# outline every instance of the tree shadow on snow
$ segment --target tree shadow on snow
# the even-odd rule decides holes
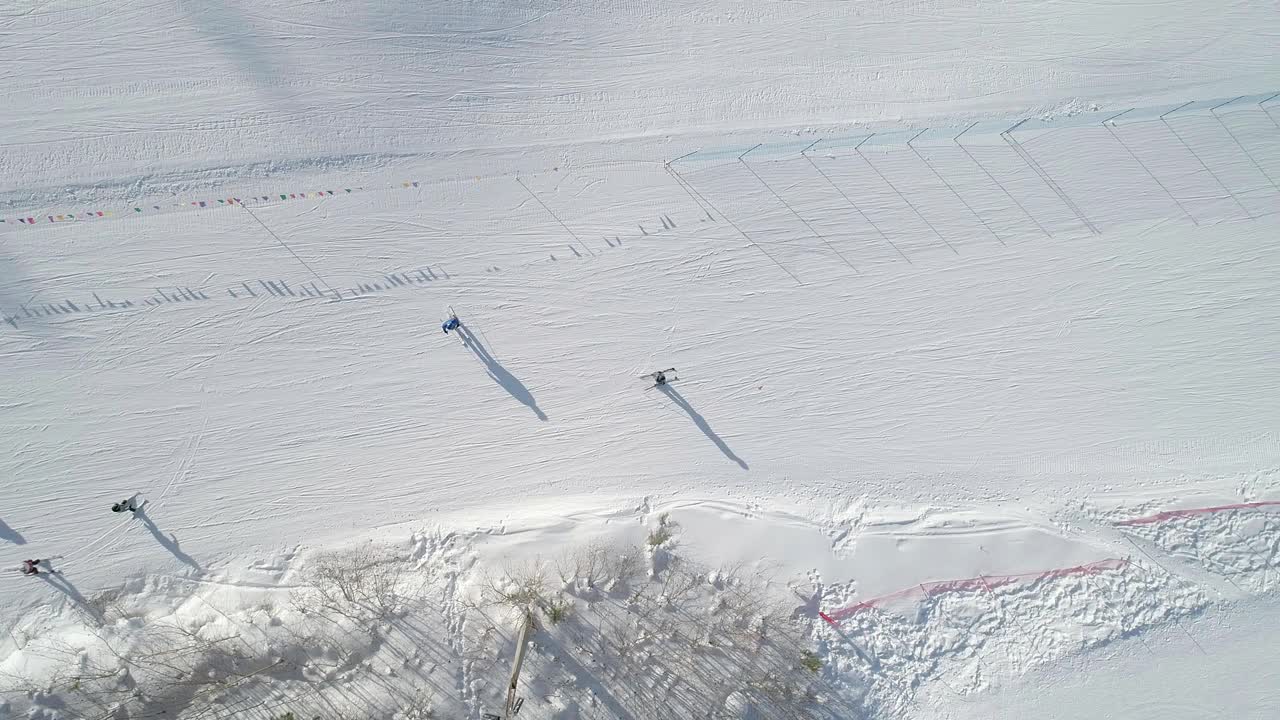
[[[600,702],[608,712],[610,717],[620,720],[635,720],[636,716],[625,707],[614,694],[612,690],[576,658],[574,649],[566,646],[549,633],[541,633],[538,638],[542,651],[557,661],[561,669],[590,690],[592,699]]]
[[[532,395],[525,385],[503,367],[465,326],[459,326],[456,330],[467,348],[473,352],[484,364],[489,376],[517,400],[528,407],[535,413],[539,420],[546,421],[547,417],[537,405]]]
[[[4,540],[12,543],[16,545],[22,545],[26,543],[25,538],[18,532],[9,526],[2,520],[0,520],[0,540]]]
[[[201,566],[190,556],[180,549],[178,540],[173,534],[165,535],[156,525],[147,513],[144,506],[138,508],[135,514],[155,538],[158,543],[172,554],[175,558],[199,572],[203,572]]]
[[[720,450],[725,456],[732,460],[745,470],[749,468],[748,464],[733,452],[719,435],[713,431],[703,416],[699,413],[669,384],[656,386],[661,391],[677,405],[687,413],[696,425]]]
[[[271,41],[266,31],[255,25],[234,3],[216,0],[212,2],[184,2],[178,4],[177,13],[192,27],[250,80],[256,90],[268,99],[272,109],[294,112],[301,110],[297,100],[283,89],[289,74],[287,57]]]

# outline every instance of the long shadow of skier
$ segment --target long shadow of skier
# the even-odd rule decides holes
[[[488,351],[470,331],[464,325],[458,327],[456,331],[463,341],[465,346],[470,350],[483,362],[490,377],[502,387],[517,400],[528,407],[535,413],[539,420],[546,421],[547,417],[540,409],[527,387],[493,358]]]
[[[37,577],[43,580],[53,588],[66,595],[68,599],[100,623],[102,619],[100,611],[82,595],[74,585],[59,571],[51,567],[51,561],[47,559],[41,561],[41,566],[46,568]]]
[[[9,526],[2,520],[0,520],[0,540],[4,540],[12,543],[16,545],[22,545],[26,543],[25,539],[20,533]]]
[[[728,447],[721,437],[713,431],[703,416],[699,413],[669,384],[655,386],[688,414],[695,424],[727,457],[735,462],[744,470],[748,469],[748,465]]]
[[[176,536],[163,534],[146,512],[145,507],[139,507],[135,513],[135,517],[139,518],[158,543],[172,554],[178,560],[190,566],[199,572],[203,572],[201,566],[190,556],[181,550]]]

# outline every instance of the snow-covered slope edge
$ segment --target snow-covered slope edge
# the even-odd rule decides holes
[[[456,717],[499,711],[523,612],[532,611],[537,623],[521,680],[522,718],[603,717],[764,717],[901,718],[917,716],[919,698],[977,698],[1028,673],[1119,641],[1145,643],[1149,633],[1178,633],[1186,647],[1199,647],[1199,622],[1273,592],[1280,579],[1280,498],[1254,492],[1266,478],[1248,478],[1217,494],[1094,502],[1041,515],[1024,511],[850,506],[820,522],[716,501],[642,502],[561,518],[550,515],[416,532],[394,529],[360,543],[330,548],[299,548],[270,557],[246,558],[215,571],[135,577],[87,598],[49,574],[37,579],[65,592],[63,605],[30,615],[9,632],[2,666],[6,715],[40,718],[129,716],[163,710],[175,717]]]

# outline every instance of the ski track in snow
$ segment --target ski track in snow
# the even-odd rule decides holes
[[[1113,651],[1118,659],[1250,651],[1212,619],[1250,612],[1265,625],[1280,578],[1280,434],[1280,255],[1280,113],[1262,92],[1280,87],[1275,8],[1264,3],[1117,5],[953,2],[791,3],[430,3],[91,3],[50,0],[0,9],[0,217],[35,208],[171,207],[177,197],[245,197],[245,202],[199,212],[140,213],[66,224],[0,225],[0,484],[12,500],[0,517],[7,563],[52,556],[62,574],[0,586],[8,626],[57,635],[59,606],[95,613],[101,601],[136,596],[200,627],[231,629],[250,653],[280,621],[281,595],[302,590],[294,562],[311,550],[375,535],[408,543],[407,560],[432,583],[432,606],[383,637],[354,639],[350,657],[318,640],[288,660],[340,687],[395,687],[395,672],[431,683],[444,711],[475,717],[490,707],[514,638],[468,604],[486,569],[601,537],[637,542],[662,512],[680,521],[682,548],[711,567],[779,565],[804,616],[889,598],[811,630],[827,689],[872,718],[955,717],[1006,690],[1016,707],[1036,708],[1015,680]],[[607,684],[567,629],[538,646],[533,717],[619,716],[690,691],[657,659],[647,689],[597,698]],[[275,694],[246,689],[229,711],[259,713],[304,701],[331,713],[349,698],[284,679]],[[276,201],[271,190],[356,187],[362,191]],[[655,391],[634,378],[673,365],[681,380]],[[109,504],[138,492],[146,515],[117,519]],[[457,307],[465,333],[440,334],[441,307]],[[1112,125],[1070,120],[1132,109]],[[986,119],[1028,117],[1007,136]],[[1277,705],[1266,692],[1249,695],[1255,709]],[[957,126],[965,135],[903,130]]]

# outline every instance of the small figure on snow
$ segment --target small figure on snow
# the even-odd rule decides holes
[[[448,334],[450,330],[455,330],[460,327],[461,324],[459,319],[455,315],[442,324],[442,328],[445,334]]]
[[[118,513],[128,511],[136,514],[137,508],[134,498],[130,498],[113,504],[111,509],[113,513]]]
[[[40,574],[37,566],[41,563],[41,559],[29,559],[23,561],[22,572],[25,575],[36,575]]]
[[[669,369],[660,370],[640,377],[652,380],[655,386],[663,386],[674,380],[678,380],[675,368],[667,368]]]

